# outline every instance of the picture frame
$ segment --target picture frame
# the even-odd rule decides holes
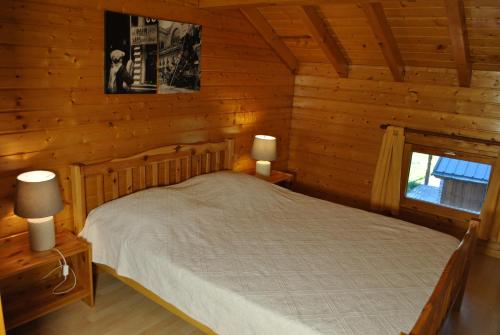
[[[104,90],[106,94],[163,94],[196,92],[200,90],[200,78],[201,35],[202,25],[164,20],[148,17],[105,11],[105,59]]]

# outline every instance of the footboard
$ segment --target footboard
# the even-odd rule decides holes
[[[450,258],[431,296],[424,307],[416,323],[411,331],[408,335],[437,335],[441,328],[450,310],[450,309],[459,310],[465,289],[468,274],[471,260],[473,256],[477,237],[477,233],[479,221],[471,220],[468,230],[460,244]],[[406,335],[404,332],[400,335]]]

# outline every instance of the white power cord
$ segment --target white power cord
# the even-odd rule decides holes
[[[62,274],[64,278],[61,282],[54,287],[52,291],[52,294],[56,295],[60,295],[65,294],[71,291],[76,287],[77,281],[76,276],[73,270],[68,265],[64,256],[57,248],[53,248],[52,250],[56,252],[60,255],[61,259],[59,261],[59,266],[53,269],[43,277],[42,276],[42,280],[47,278],[49,276],[55,271],[59,270],[60,269],[62,270]],[[69,288],[63,291],[57,291],[57,289],[63,285],[66,281],[70,271],[73,276],[73,280],[74,279],[72,287]]]

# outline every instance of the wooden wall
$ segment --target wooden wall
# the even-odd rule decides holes
[[[394,83],[387,68],[353,66],[349,79],[339,79],[329,64],[302,64],[296,77],[290,148],[289,168],[297,171],[298,188],[307,193],[362,208],[368,208],[373,177],[383,133],[379,125],[385,123],[434,131],[462,134],[468,136],[500,141],[500,72],[474,71],[471,88],[458,88],[455,70],[443,69],[408,68],[405,83]],[[439,219],[434,217],[429,220]]]
[[[123,156],[166,144],[218,140],[228,137],[236,138],[237,169],[246,169],[253,163],[248,155],[253,135],[259,133],[277,135],[279,142],[279,160],[275,166],[279,168],[286,168],[289,129],[293,91],[293,77],[268,46],[237,10],[225,12],[223,16],[189,7],[198,1],[50,0],[3,0],[0,23],[0,237],[27,229],[24,221],[12,214],[12,200],[14,195],[15,177],[20,172],[33,169],[51,169],[58,172],[64,193],[65,209],[55,217],[58,228],[72,228],[71,197],[68,165],[75,162]],[[104,41],[103,18],[105,9],[161,18],[202,24],[201,92],[192,94],[158,95],[103,95],[103,47]]]

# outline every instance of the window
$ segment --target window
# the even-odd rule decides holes
[[[476,214],[479,214],[485,197],[491,172],[491,165],[467,160],[413,151],[411,157],[410,167],[405,194],[406,198],[417,200]]]
[[[490,148],[485,145],[463,141],[459,142],[440,138],[422,137],[417,138],[408,136],[404,147],[403,166],[401,184],[401,207],[406,214],[429,219],[429,213],[434,218],[442,221],[449,219],[456,223],[466,221],[479,216],[485,198],[496,156],[495,148]]]

